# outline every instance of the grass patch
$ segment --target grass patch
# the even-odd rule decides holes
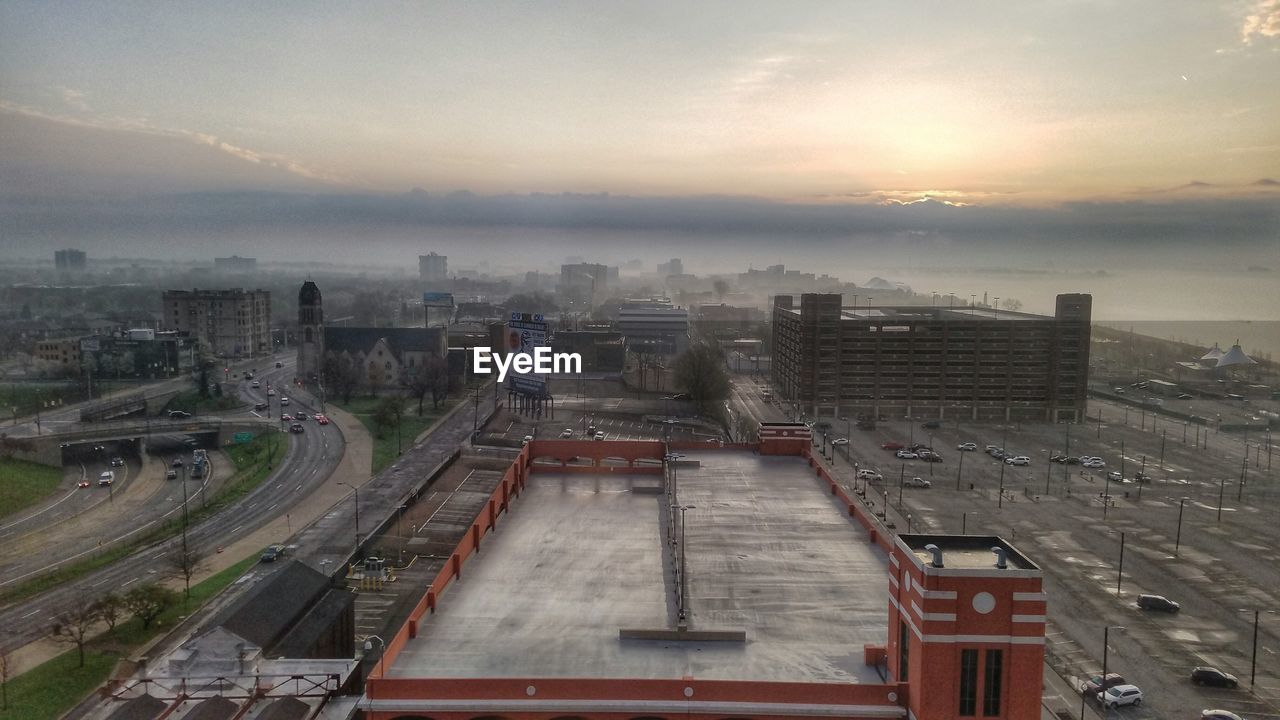
[[[0,458],[0,517],[16,512],[37,503],[52,493],[62,479],[63,473],[60,468],[54,468],[13,458]]]
[[[74,648],[11,680],[8,684],[8,710],[0,710],[2,720],[52,720],[59,717],[105,681],[118,661],[162,633],[172,629],[193,609],[222,591],[257,561],[256,554],[192,586],[191,597],[184,607],[181,603],[170,608],[145,631],[139,621],[132,619],[117,624],[116,628],[96,638],[86,645],[85,667],[78,667],[78,654]]]
[[[374,419],[374,414],[381,398],[358,397],[346,403],[329,402],[358,418],[369,431],[373,441],[371,474],[375,475],[396,460],[403,451],[412,447],[417,436],[447,412],[459,401],[459,397],[447,397],[438,409],[432,409],[429,401],[424,403],[422,416],[417,416],[417,400],[407,399],[404,415],[401,419],[398,438],[396,427],[379,429]]]
[[[166,404],[165,409],[169,411],[179,410],[194,414],[234,410],[244,407],[245,403],[233,394],[225,394],[221,396],[210,395],[206,398],[201,398],[197,390],[193,389],[177,394]]]
[[[284,454],[287,438],[284,433],[272,432],[259,436],[250,444],[229,446],[226,451],[236,465],[235,474],[204,507],[194,503],[189,507],[188,522],[193,524],[220,511],[261,484]],[[13,586],[0,593],[0,603],[8,603],[28,598],[113,563],[143,548],[175,535],[181,531],[181,519],[176,515],[144,533],[87,558],[61,566],[56,569]]]

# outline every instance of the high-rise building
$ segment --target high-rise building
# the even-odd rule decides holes
[[[558,291],[562,298],[574,310],[588,309],[607,297],[609,282],[609,268],[603,264],[577,263],[561,265],[561,278]]]
[[[65,249],[55,251],[55,269],[62,271],[84,271],[86,267],[87,256],[85,252],[77,249]]]
[[[421,282],[425,284],[439,283],[448,279],[448,263],[447,256],[439,255],[433,251],[428,254],[419,256],[419,269]]]
[[[667,262],[657,264],[657,271],[658,275],[664,277],[672,275],[680,275],[684,274],[682,260],[678,258],[672,258]]]
[[[1090,336],[1091,296],[1086,294],[1058,294],[1054,317],[981,307],[843,307],[840,294],[802,294],[797,305],[794,296],[776,296],[773,315],[774,351],[772,378],[781,395],[801,412],[822,418],[861,415],[880,417],[1007,419],[1080,421],[1085,415]]]
[[[270,334],[271,321],[270,292],[263,290],[245,290],[238,288],[223,290],[166,291],[163,296],[164,314],[161,325],[163,329],[186,332],[198,340],[207,352],[221,357],[252,357],[271,354],[272,346]]]

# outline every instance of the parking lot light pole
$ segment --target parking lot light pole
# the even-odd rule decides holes
[[[999,479],[998,508],[1002,508],[1003,494],[1003,485],[1005,468],[1008,464],[1003,458],[999,461],[1001,463]]]
[[[957,491],[961,490],[961,479],[963,464],[963,459],[966,453],[963,451],[959,451],[959,461],[957,473],[956,484],[956,489]]]
[[[1255,608],[1252,611],[1254,616],[1252,642],[1250,680],[1250,692],[1256,692],[1256,668],[1260,615],[1262,611],[1272,615],[1276,614],[1276,610],[1269,610],[1263,611]],[[1240,609],[1239,612],[1249,612],[1249,609]]]
[[[1125,630],[1126,626],[1106,626],[1104,629],[1104,644],[1101,689],[1103,695],[1103,699],[1101,703],[1102,708],[1101,712],[1104,719],[1106,716],[1107,708],[1105,700],[1106,696],[1106,691],[1108,659],[1109,631],[1112,629],[1119,631]],[[1083,717],[1083,703],[1082,705],[1082,719]]]
[[[1179,507],[1177,527],[1175,538],[1175,557],[1179,555],[1181,527],[1182,523],[1184,506],[1189,498],[1187,497],[1182,497],[1179,502]]]
[[[903,506],[903,490],[905,482],[905,462],[901,463],[900,476],[899,501],[899,511]]]
[[[967,514],[979,514],[975,511],[971,511],[969,512],[962,512],[962,528],[961,535],[967,535]]]
[[[1122,578],[1125,543],[1125,531],[1120,531],[1120,546],[1118,566],[1117,577],[1117,597],[1122,596]]]
[[[1225,476],[1224,474],[1220,480],[1220,489],[1218,501],[1217,516],[1216,522],[1220,524],[1222,515],[1224,494],[1225,492]]]

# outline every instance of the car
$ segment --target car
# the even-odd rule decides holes
[[[1114,393],[1119,394],[1125,394],[1125,389],[1120,387],[1115,387],[1117,388],[1113,388]]]
[[[930,420],[921,424],[920,428],[927,429],[937,429],[941,428],[942,422],[939,420]]]
[[[1116,471],[1109,471],[1107,474],[1107,479],[1113,481],[1122,481],[1123,477],[1120,472]]]
[[[106,452],[106,446],[101,444],[96,444],[98,445],[94,445],[93,450],[96,452]]]
[[[114,457],[110,462],[110,467],[123,467],[125,464],[125,460],[121,457]]]
[[[255,380],[251,382],[251,387],[254,388],[260,388],[260,382],[256,380]]]
[[[316,413],[314,416],[315,421],[320,425],[326,425],[330,423],[326,415]]]
[[[293,418],[297,421],[303,421],[307,420],[307,415],[304,413],[295,413]]]
[[[900,450],[904,448],[903,444],[897,442],[889,441],[881,444],[881,448],[887,450]]]
[[[1165,597],[1160,595],[1146,594],[1142,594],[1138,596],[1136,603],[1139,608],[1146,610],[1154,610],[1175,613],[1180,610],[1180,604]]]
[[[1056,453],[1051,454],[1049,458],[1049,462],[1061,463],[1065,461],[1066,457],[1064,454]]]
[[[281,368],[283,367],[283,363],[281,361],[277,361],[275,364],[276,369],[277,368]]]
[[[602,431],[597,431],[594,436],[594,440],[601,441],[605,440],[606,434]]]
[[[279,400],[281,407],[286,406],[290,404],[289,398],[285,396],[281,396]]]
[[[1004,463],[1015,466],[1028,466],[1030,463],[1030,458],[1027,456],[1011,456],[1004,459]]]
[[[925,449],[927,449],[931,446],[927,443],[919,442],[921,443],[913,443],[905,447],[912,451],[919,451]]]
[[[183,459],[180,457],[175,457],[171,463],[171,467],[175,468],[179,468],[183,467],[184,463]]]
[[[1081,458],[1073,456],[1069,456],[1064,458],[1062,462],[1067,465],[1079,465],[1081,462]]]
[[[564,428],[560,434],[560,438],[568,438],[572,437],[574,432],[572,428]]]
[[[985,445],[984,452],[990,454],[997,450],[1001,450],[1000,446],[994,445]]]
[[[692,400],[692,396],[688,393],[678,393],[671,396],[671,400],[683,401],[687,401]]]
[[[837,438],[831,441],[832,446],[843,446],[848,444],[849,442],[848,438],[842,438]]]
[[[269,403],[263,402],[258,402],[260,403],[255,403],[254,407],[255,411],[263,411],[269,409]]]
[[[898,459],[907,460],[914,460],[919,458],[918,454],[912,451],[904,449],[896,451],[895,455]]]
[[[522,447],[526,445],[534,440],[534,435],[525,435],[522,439],[521,445]]]
[[[289,413],[283,413],[280,418],[282,422],[292,422],[293,418]]]
[[[1102,676],[1093,676],[1081,687],[1082,691],[1087,695],[1092,695],[1097,693],[1104,689],[1120,685],[1126,684],[1126,679],[1117,673],[1107,673],[1105,683]]]
[[[1101,469],[1106,467],[1106,463],[1101,460],[1095,459],[1080,463],[1085,467],[1091,469]]]
[[[957,451],[976,451],[977,447],[976,443],[968,442],[957,445]]]
[[[185,411],[179,410],[173,410],[168,413],[168,418],[172,420],[192,418],[191,413]]]
[[[927,489],[931,487],[931,481],[919,477],[914,477],[903,480],[904,487],[919,488]]]
[[[177,471],[173,469],[168,469],[166,472],[166,480],[172,480],[177,479],[178,475]]]
[[[883,476],[878,471],[867,469],[862,469],[858,471],[857,476],[859,479],[873,481],[879,481],[883,480]]]
[[[274,389],[268,388],[267,393],[268,397],[275,396],[275,393],[276,394]]]
[[[303,425],[295,422],[290,427],[290,432],[297,434],[305,432],[305,429]]]
[[[98,486],[108,486],[112,484],[114,480],[114,472],[109,470],[101,472],[98,478]]]
[[[90,481],[86,478],[79,481],[76,487],[83,488],[87,488],[91,485]]]
[[[1143,698],[1142,691],[1135,685],[1126,684],[1112,687],[1104,692],[1097,693],[1096,698],[1101,703],[1112,709],[1129,705],[1140,705]]]
[[[1238,688],[1238,680],[1235,676],[1213,667],[1205,666],[1194,667],[1190,677],[1192,682],[1196,685],[1218,687],[1233,689]]]
[[[1150,475],[1140,472],[1133,475],[1133,480],[1140,483],[1149,483],[1152,481],[1152,477]]]
[[[273,544],[264,549],[264,550],[260,556],[260,562],[272,562],[285,555],[285,546],[278,544]]]
[[[935,452],[928,452],[928,454],[920,453],[920,458],[932,463],[940,463],[944,461],[943,457],[939,454]]]
[[[1230,711],[1218,709],[1205,709],[1200,716],[1201,720],[1243,720],[1242,717]]]
[[[1177,395],[1177,399],[1186,400],[1193,399],[1193,395],[1186,393],[1182,393]]]

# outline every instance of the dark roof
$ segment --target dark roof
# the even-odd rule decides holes
[[[404,352],[437,352],[443,344],[441,338],[442,332],[441,328],[394,328],[326,327],[324,331],[325,350],[340,353],[345,351],[353,355],[360,353],[368,353],[380,340],[385,338],[393,353],[397,355]]]
[[[289,560],[277,571],[263,579],[215,617],[207,627],[221,627],[265,650],[272,647],[306,613],[309,608],[329,587],[329,578],[296,560]]]
[[[211,697],[199,702],[193,709],[184,716],[184,720],[229,720],[238,710],[237,704],[223,697]]]
[[[293,697],[282,697],[269,705],[262,712],[257,715],[257,720],[301,720],[311,713],[311,707],[306,703]]]
[[[317,285],[312,281],[308,280],[303,283],[299,292],[298,301],[299,305],[317,305],[321,303],[321,294]]]
[[[272,650],[271,656],[291,658],[316,657],[312,650],[318,637],[326,634],[340,616],[354,606],[355,594],[346,590],[332,589],[315,604],[300,621],[296,623]]]
[[[126,701],[109,715],[107,720],[152,720],[165,710],[168,704],[148,694],[144,694]]]

